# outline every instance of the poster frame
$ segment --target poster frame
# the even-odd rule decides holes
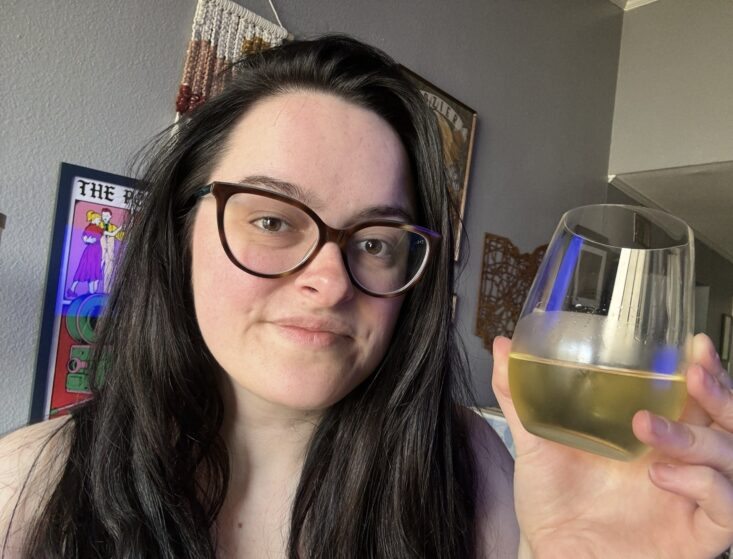
[[[72,236],[75,232],[73,220],[74,204],[82,199],[75,196],[75,187],[82,183],[76,181],[91,181],[100,186],[100,198],[98,202],[83,199],[88,203],[117,209],[128,213],[140,200],[141,190],[133,179],[121,175],[68,163],[61,162],[53,221],[51,225],[51,238],[45,288],[43,300],[29,419],[32,424],[67,411],[71,407],[89,397],[81,391],[75,403],[52,411],[51,404],[53,399],[54,381],[59,372],[58,361],[58,342],[65,317],[64,313],[71,305],[66,304],[69,272]],[[131,200],[127,207],[121,205],[118,199],[110,203],[111,194]],[[123,226],[118,235],[122,235]]]

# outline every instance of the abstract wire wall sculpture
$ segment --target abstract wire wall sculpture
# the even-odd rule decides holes
[[[518,248],[507,238],[487,233],[485,235],[476,324],[476,335],[482,338],[485,347],[491,352],[494,338],[499,335],[511,337],[520,314],[522,306],[548,245],[539,246],[531,253],[520,253]]]
[[[194,109],[219,92],[231,74],[230,64],[245,55],[281,44],[289,35],[287,30],[257,15],[229,0],[199,0],[195,13],[191,39],[188,46],[183,74],[176,101],[176,111],[180,116]]]

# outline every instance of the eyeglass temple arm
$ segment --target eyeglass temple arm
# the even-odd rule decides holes
[[[194,199],[198,199],[212,192],[212,185],[208,185],[201,188],[194,193],[193,196]]]

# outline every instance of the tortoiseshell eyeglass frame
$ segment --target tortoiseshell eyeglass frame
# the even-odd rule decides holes
[[[345,268],[353,285],[368,295],[381,298],[389,298],[401,295],[416,285],[423,275],[431,256],[436,250],[441,238],[440,234],[421,226],[404,223],[396,220],[384,219],[364,221],[345,229],[337,229],[329,226],[309,207],[300,201],[283,194],[255,186],[215,181],[197,190],[193,196],[195,201],[211,193],[216,200],[218,233],[225,252],[232,263],[245,272],[263,278],[281,278],[294,274],[311,262],[327,242],[335,242],[339,247],[342,254]],[[285,271],[274,274],[266,274],[247,268],[233,255],[226,238],[224,223],[224,213],[227,201],[234,195],[241,193],[254,194],[270,198],[297,208],[307,214],[315,223],[318,229],[318,241],[297,265]],[[374,292],[359,283],[352,273],[345,252],[348,240],[358,231],[372,226],[383,226],[392,227],[417,234],[427,241],[428,248],[420,268],[413,278],[404,286],[397,290],[386,293]]]

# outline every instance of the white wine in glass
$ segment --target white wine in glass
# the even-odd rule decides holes
[[[515,330],[509,362],[510,391],[519,417],[525,429],[535,435],[614,459],[631,460],[646,452],[646,447],[632,434],[631,421],[635,412],[645,409],[673,420],[678,418],[686,401],[685,370],[691,356],[694,276],[694,239],[692,230],[682,220],[658,210],[622,205],[594,205],[572,209],[562,217],[528,295]]]

